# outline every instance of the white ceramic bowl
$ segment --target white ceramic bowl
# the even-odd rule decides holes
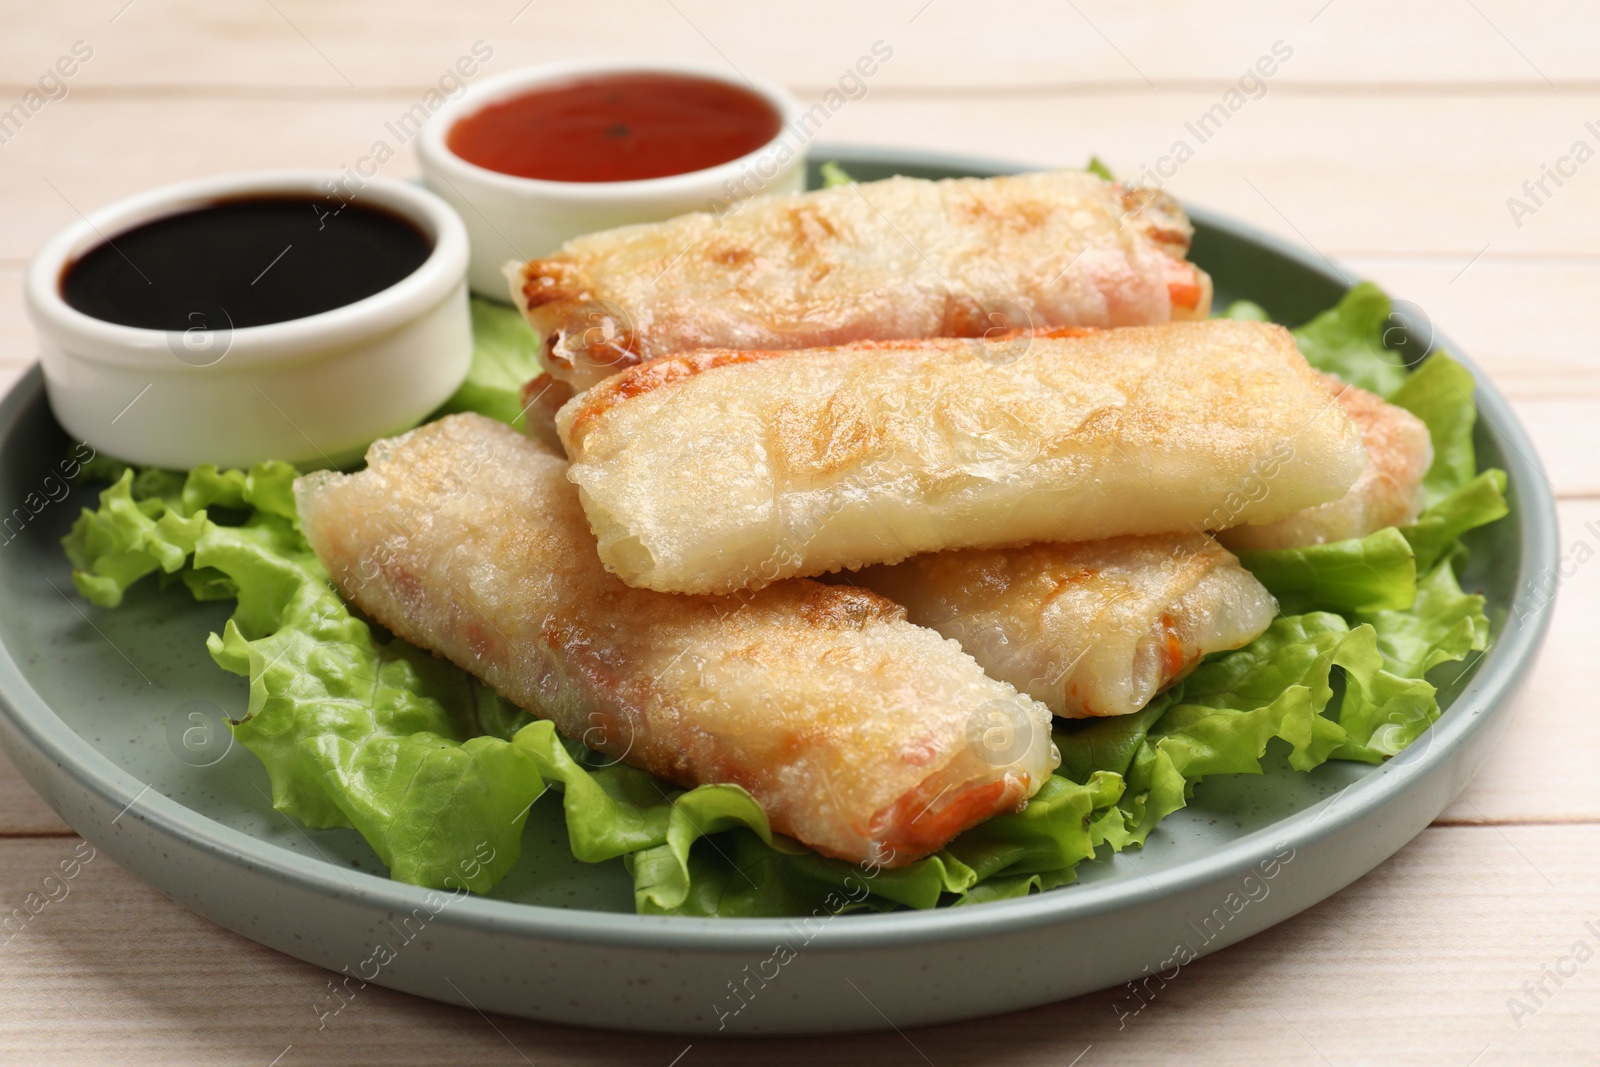
[[[760,195],[800,192],[804,184],[804,150],[793,131],[802,108],[782,87],[758,80],[748,82],[719,68],[666,62],[571,62],[523,68],[479,83],[459,99],[443,108],[423,129],[416,143],[425,183],[461,213],[472,243],[468,279],[474,292],[498,301],[508,301],[508,286],[502,270],[508,261],[524,261],[550,254],[572,237],[625,225],[660,220]],[[619,73],[672,73],[707,78],[754,91],[778,111],[783,123],[778,134],[761,148],[715,167],[651,179],[614,182],[565,182],[523,178],[490,170],[464,160],[447,147],[447,134],[459,119],[533,88],[592,76]]]
[[[227,175],[158,188],[104,208],[57,234],[34,257],[25,280],[25,299],[36,328],[51,408],[65,429],[100,452],[129,462],[184,469],[210,462],[228,468],[277,458],[308,467],[341,463],[357,458],[372,440],[412,426],[455,392],[470,368],[472,340],[465,276],[468,254],[466,230],[449,206],[419,186],[372,179],[343,199],[387,209],[417,224],[434,247],[420,268],[389,288],[340,308],[281,323],[186,333],[131,327],[98,320],[69,307],[60,293],[65,267],[94,246],[149,221],[224,199],[252,195],[326,195],[336,172],[276,171]]]

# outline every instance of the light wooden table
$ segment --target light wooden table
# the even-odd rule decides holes
[[[494,49],[485,73],[574,56],[673,57],[731,65],[789,84],[807,103],[820,99],[877,40],[893,58],[829,119],[819,138],[1078,165],[1092,152],[1134,176],[1185,139],[1196,150],[1169,181],[1179,195],[1314,247],[1420,307],[1492,373],[1534,436],[1559,496],[1564,548],[1600,541],[1600,161],[1587,161],[1532,200],[1523,189],[1583,142],[1600,150],[1600,10],[1580,0],[1280,0],[1211,4],[1053,0],[737,3],[733,0],[358,2],[298,0],[6,0],[0,7],[0,109],[8,108],[80,40],[93,56],[0,147],[0,374],[8,384],[35,356],[17,289],[27,256],[78,213],[163,182],[248,167],[351,164],[477,40]],[[1169,1062],[1482,1063],[1600,1059],[1600,962],[1585,962],[1521,1019],[1508,1004],[1580,943],[1599,951],[1600,861],[1600,715],[1594,710],[1600,566],[1579,566],[1563,581],[1555,629],[1500,750],[1440,820],[1379,869],[1308,913],[1194,965],[1121,1030],[1107,992],[1002,1018],[897,1034],[770,1042],[609,1035],[481,1016],[373,987],[322,1032],[312,1009],[327,975],[213,926],[99,857],[74,881],[72,892],[0,951],[0,1060],[18,1063],[607,1063],[668,1064],[862,1062],[939,1064]],[[7,764],[0,767],[0,902],[17,903],[78,842]],[[1277,44],[1291,55],[1202,144],[1189,128]],[[382,173],[409,177],[416,167],[408,147]]]

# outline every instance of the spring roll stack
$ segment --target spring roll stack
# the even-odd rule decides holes
[[[514,298],[544,340],[542,375],[528,386],[533,427],[566,458],[480,416],[453,416],[373,447],[362,474],[314,473],[296,485],[308,537],[344,596],[405,638],[447,657],[570,736],[676,784],[737,783],[759,800],[775,828],[831,856],[895,865],[935,851],[968,826],[1025,804],[1055,767],[1049,719],[1134,713],[1210,653],[1243,646],[1266,629],[1278,605],[1224,546],[1284,547],[1359,535],[1413,516],[1431,453],[1425,428],[1407,413],[1315,373],[1280,327],[1207,319],[1211,280],[1185,260],[1191,226],[1170,198],[1071,172],[937,182],[901,179],[752,202],[720,218],[700,214],[578,238],[555,255],[508,268]]]

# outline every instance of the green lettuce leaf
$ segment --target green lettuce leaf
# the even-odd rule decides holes
[[[1125,834],[1107,834],[1114,845],[1142,844],[1163,818],[1187,805],[1198,782],[1212,774],[1258,774],[1269,743],[1277,739],[1289,746],[1289,764],[1306,772],[1333,758],[1377,761],[1408,743],[1439,715],[1434,686],[1419,677],[1407,677],[1388,670],[1374,622],[1352,626],[1344,617],[1327,611],[1281,617],[1248,647],[1203,663],[1183,685],[1182,694],[1152,728],[1133,759],[1127,778],[1128,801],[1123,804]],[[1343,675],[1341,691],[1332,684],[1335,668]]]
[[[1227,320],[1244,321],[1271,322],[1270,315],[1260,305],[1248,300],[1239,300],[1232,303],[1217,316]]]
[[[1454,558],[1463,552],[1459,539],[1467,531],[1497,520],[1508,513],[1505,491],[1507,483],[1505,471],[1489,468],[1420,514],[1416,522],[1400,530],[1416,554],[1418,570],[1430,570],[1437,561],[1448,556]]]
[[[1047,875],[1060,878],[1052,884],[1065,884],[1077,863],[1094,855],[1098,842],[1091,828],[1095,815],[1111,808],[1122,796],[1124,784],[1121,774],[1098,769],[1081,784],[1059,774],[1052,776],[1022,811],[997,815],[957,837],[944,850],[974,872],[977,884],[990,878]]]
[[[1140,711],[1127,715],[1077,720],[1056,719],[1052,736],[1062,757],[1062,762],[1057,773],[1079,783],[1088,783],[1095,773],[1106,772],[1124,776],[1151,727],[1172,704],[1176,691],[1170,690],[1157,696]]]
[[[855,184],[855,179],[849,174],[836,162],[830,160],[822,163],[819,169],[823,189],[827,189],[846,185]]]
[[[516,860],[527,807],[544,789],[536,762],[523,748],[482,733],[475,705],[499,699],[433,657],[397,640],[383,641],[340,600],[299,532],[286,522],[258,514],[242,528],[208,524],[196,547],[195,564],[222,572],[238,590],[238,607],[221,635],[211,634],[207,646],[219,666],[250,679],[250,703],[233,728],[235,737],[261,760],[271,778],[273,807],[312,827],[354,827],[399,880],[435,887],[458,884],[481,892],[500,878]]]
[[[1288,549],[1238,552],[1239,560],[1278,600],[1282,611],[1291,615],[1316,610],[1351,612],[1408,608],[1416,596],[1416,559],[1411,543],[1397,528],[1389,527],[1363,538]]]
[[[476,412],[510,424],[520,430],[525,429],[522,387],[541,372],[537,357],[539,339],[519,311],[515,308],[474,297],[470,303],[474,343],[472,363],[466,380],[433,417],[465,411]]]
[[[1487,469],[1421,513],[1416,522],[1403,528],[1388,527],[1364,538],[1291,549],[1239,552],[1238,559],[1279,601],[1283,611],[1291,614],[1315,609],[1357,613],[1410,607],[1416,594],[1418,573],[1432,571],[1440,560],[1460,553],[1459,537],[1470,530],[1497,520],[1509,513],[1505,498],[1506,474],[1499,469]]]
[[[1353,287],[1334,308],[1319,315],[1293,332],[1301,351],[1314,367],[1336,375],[1345,382],[1387,397],[1406,381],[1408,373],[1404,356],[1387,348],[1384,335],[1390,327],[1392,308],[1389,298],[1374,283],[1362,282]]]
[[[158,571],[171,575],[183,569],[207,524],[206,508],[249,509],[292,525],[297,522],[291,488],[297,471],[286,463],[271,462],[249,469],[220,472],[213,466],[202,466],[184,475],[153,468],[138,472],[121,464],[115,482],[101,494],[97,510],[83,509],[62,545],[74,567],[73,580],[81,595],[99,607],[118,607],[127,588],[145,575]],[[225,584],[218,590],[214,573],[184,579],[209,599],[230,594]]]
[[[1478,474],[1473,443],[1476,409],[1472,399],[1476,384],[1469,370],[1441,350],[1429,357],[1398,388],[1386,395],[1390,402],[1413,413],[1428,426],[1435,457],[1423,481],[1424,505],[1433,505],[1460,489]]]
[[[1449,560],[1440,562],[1419,582],[1416,602],[1405,611],[1379,611],[1357,615],[1358,619],[1374,627],[1386,670],[1407,678],[1421,678],[1443,663],[1462,660],[1488,648],[1489,629],[1484,596],[1462,592]]]
[[[629,857],[640,913],[731,916],[818,915],[901,906],[918,908],[1000,899],[1071,882],[1076,864],[1095,854],[1094,820],[1110,811],[1122,792],[1121,776],[1101,771],[1082,784],[1053,775],[1023,811],[998,815],[956,837],[942,852],[901,868],[851,864],[820,856],[753,823],[757,808],[747,799],[719,798],[709,810],[697,808],[667,844]],[[730,822],[745,824],[731,834],[715,833]],[[752,811],[737,810],[740,803],[750,803]]]

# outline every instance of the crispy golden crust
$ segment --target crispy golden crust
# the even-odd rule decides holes
[[[1344,494],[1367,462],[1355,429],[1280,327],[1221,320],[1101,331],[1074,338],[1013,337],[994,344],[951,340],[859,344],[792,352],[695,352],[634,367],[570,401],[558,414],[558,427],[605,564],[629,583],[665,591],[722,593],[787,577],[896,561],[921,552],[1046,540],[1071,541],[1268,521]]]
[[[1402,525],[1415,521],[1422,503],[1422,481],[1432,463],[1433,453],[1428,427],[1414,415],[1363,389],[1346,385],[1333,374],[1321,374],[1324,384],[1357,426],[1369,461],[1357,482],[1339,499],[1309,508],[1272,523],[1240,526],[1224,531],[1218,538],[1235,551],[1288,548],[1362,537],[1389,526]]]
[[[522,707],[552,720],[564,734],[683,786],[712,782],[737,783],[757,797],[775,828],[833,856],[900,866],[940,847],[955,833],[999,811],[1014,810],[1042,784],[1053,768],[1047,709],[987,676],[957,645],[905,621],[903,609],[875,593],[796,580],[741,598],[680,597],[629,588],[603,570],[562,461],[509,428],[479,416],[457,414],[371,447],[366,471],[351,476],[324,471],[298,480],[295,493],[308,538],[344,596],[405,639],[444,655]],[[1017,728],[1017,744],[999,752],[972,741],[974,722],[998,715]]]
[[[1224,549],[1204,534],[1186,533],[997,549],[966,549],[917,556],[896,565],[866,568],[850,579],[902,603],[913,623],[930,627],[959,642],[992,677],[1011,683],[1065,717],[1111,716],[1136,712],[1210,653],[1241,647],[1265,630],[1278,610],[1272,596]]]
[[[1124,188],[1083,172],[1061,171],[997,178],[932,181],[904,178],[751,201],[719,218],[702,213],[580,237],[552,256],[526,263],[510,273],[512,295],[545,342],[545,370],[580,391],[633,363],[695,348],[790,349],[882,338],[971,337],[1006,328],[1128,325],[1207,317],[1211,279],[1184,259],[1192,230],[1178,204],[1159,191]]]

